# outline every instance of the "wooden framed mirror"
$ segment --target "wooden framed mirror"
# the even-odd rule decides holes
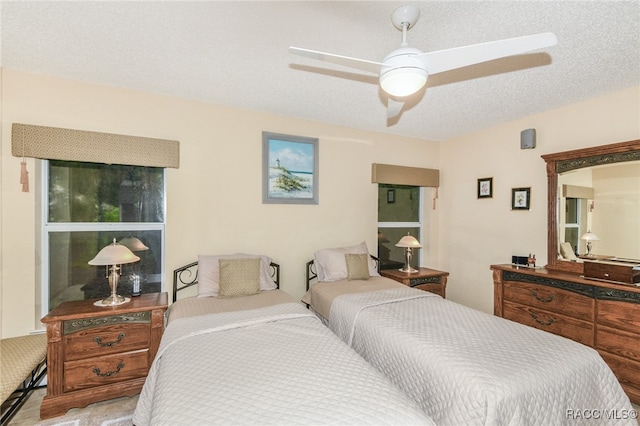
[[[624,212],[631,222],[629,226],[630,232],[625,233],[621,236],[611,236],[609,240],[623,239],[635,246],[636,240],[635,233],[640,233],[640,207],[637,203],[640,198],[640,176],[636,180],[637,173],[635,167],[640,168],[640,139],[613,144],[543,155],[546,165],[548,181],[548,244],[547,248],[548,258],[547,269],[583,274],[584,266],[580,259],[580,253],[573,253],[577,255],[573,258],[560,250],[561,243],[566,243],[560,224],[562,223],[559,210],[560,206],[567,207],[563,199],[563,190],[567,192],[567,185],[563,184],[561,178],[567,174],[578,172],[591,174],[596,168],[618,165],[634,168],[624,172],[631,175],[630,181],[633,188],[637,187],[637,192],[626,198],[633,202],[628,206],[619,206],[615,217],[601,218],[607,223],[614,223],[619,224],[621,220],[620,211]],[[616,253],[617,249],[609,245],[610,256],[622,256],[638,260],[640,257],[635,248],[629,253]],[[590,212],[600,209],[598,199],[586,200]],[[591,224],[592,220],[586,220],[588,224],[581,228],[577,228],[576,235],[580,235],[587,230],[597,234],[597,230],[585,228]],[[578,191],[584,190],[588,192],[588,185],[580,185]],[[564,252],[570,247],[571,243],[562,245]],[[572,247],[576,251],[581,252],[580,246],[576,245]],[[613,168],[604,173],[611,175]],[[576,188],[570,188],[569,191],[576,191]]]

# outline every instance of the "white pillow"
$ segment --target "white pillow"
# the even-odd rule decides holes
[[[323,249],[319,250],[314,253],[314,261],[319,282],[329,282],[347,279],[348,275],[347,266],[345,258],[345,254],[349,253],[358,254],[369,254],[365,241],[357,245],[348,247]],[[368,267],[370,276],[379,276],[373,259],[369,258]]]
[[[219,259],[226,259],[260,258],[260,290],[272,290],[277,288],[277,287],[271,276],[271,270],[270,263],[273,261],[269,257],[262,255],[254,255],[239,253],[231,255],[221,255],[217,256],[207,255],[198,255],[198,297],[218,297],[220,277]]]

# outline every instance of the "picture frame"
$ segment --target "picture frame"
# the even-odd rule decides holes
[[[531,187],[524,187],[522,188],[512,188],[511,203],[511,210],[530,210],[530,205]]]
[[[481,178],[477,179],[477,199],[486,198],[493,198],[493,180],[492,176],[487,178]]]
[[[388,189],[387,192],[387,203],[390,204],[395,203],[395,189]]]
[[[263,178],[262,195],[264,204],[318,204],[318,167],[319,163],[318,152],[318,138],[290,135],[268,132],[262,132]]]

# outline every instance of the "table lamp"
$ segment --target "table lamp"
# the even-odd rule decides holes
[[[588,257],[592,257],[594,255],[591,253],[592,247],[592,242],[598,240],[599,240],[598,236],[590,231],[588,231],[588,232],[581,236],[581,239],[586,241],[587,252],[586,256]]]
[[[408,234],[402,237],[400,241],[395,246],[405,248],[405,266],[399,270],[402,272],[411,273],[418,272],[418,270],[411,267],[412,250],[415,248],[422,248],[422,246],[415,237]]]
[[[101,301],[100,306],[116,306],[128,302],[129,300],[117,294],[117,288],[119,280],[120,268],[118,265],[136,262],[141,259],[134,254],[125,246],[117,243],[115,237],[112,243],[102,249],[88,264],[100,266],[107,266],[109,286],[111,290],[111,295]]]
[[[144,244],[141,240],[134,236],[130,236],[124,238],[120,240],[120,244],[126,247],[133,252],[141,252],[149,250],[149,247]],[[145,260],[141,260],[140,262],[133,266],[132,281],[132,289],[131,296],[134,297],[142,295],[140,286],[141,282],[141,264]]]

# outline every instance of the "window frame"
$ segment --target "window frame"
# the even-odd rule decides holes
[[[410,185],[394,185],[397,186],[411,186],[419,188],[418,214],[419,222],[377,222],[377,229],[386,228],[419,228],[418,236],[413,236],[424,246],[420,249],[420,256],[417,256],[417,266],[421,268],[422,264],[423,252],[425,248],[424,237],[425,233],[424,229],[425,213],[425,202],[424,204],[425,196],[425,187]],[[379,186],[382,183],[378,183]],[[398,242],[393,242],[394,244]]]
[[[38,169],[40,173],[40,193],[36,195],[40,203],[40,216],[38,222],[40,229],[37,233],[40,240],[37,244],[41,251],[41,262],[36,282],[39,287],[36,291],[40,298],[40,319],[50,312],[49,301],[50,280],[49,273],[50,264],[49,239],[49,234],[57,232],[79,232],[122,231],[160,231],[160,240],[162,251],[160,257],[160,269],[161,291],[165,291],[166,287],[165,277],[166,247],[167,195],[166,168],[162,168],[163,178],[163,222],[49,222],[48,202],[49,198],[49,160],[43,159]],[[146,166],[130,166],[134,167],[148,167]]]

